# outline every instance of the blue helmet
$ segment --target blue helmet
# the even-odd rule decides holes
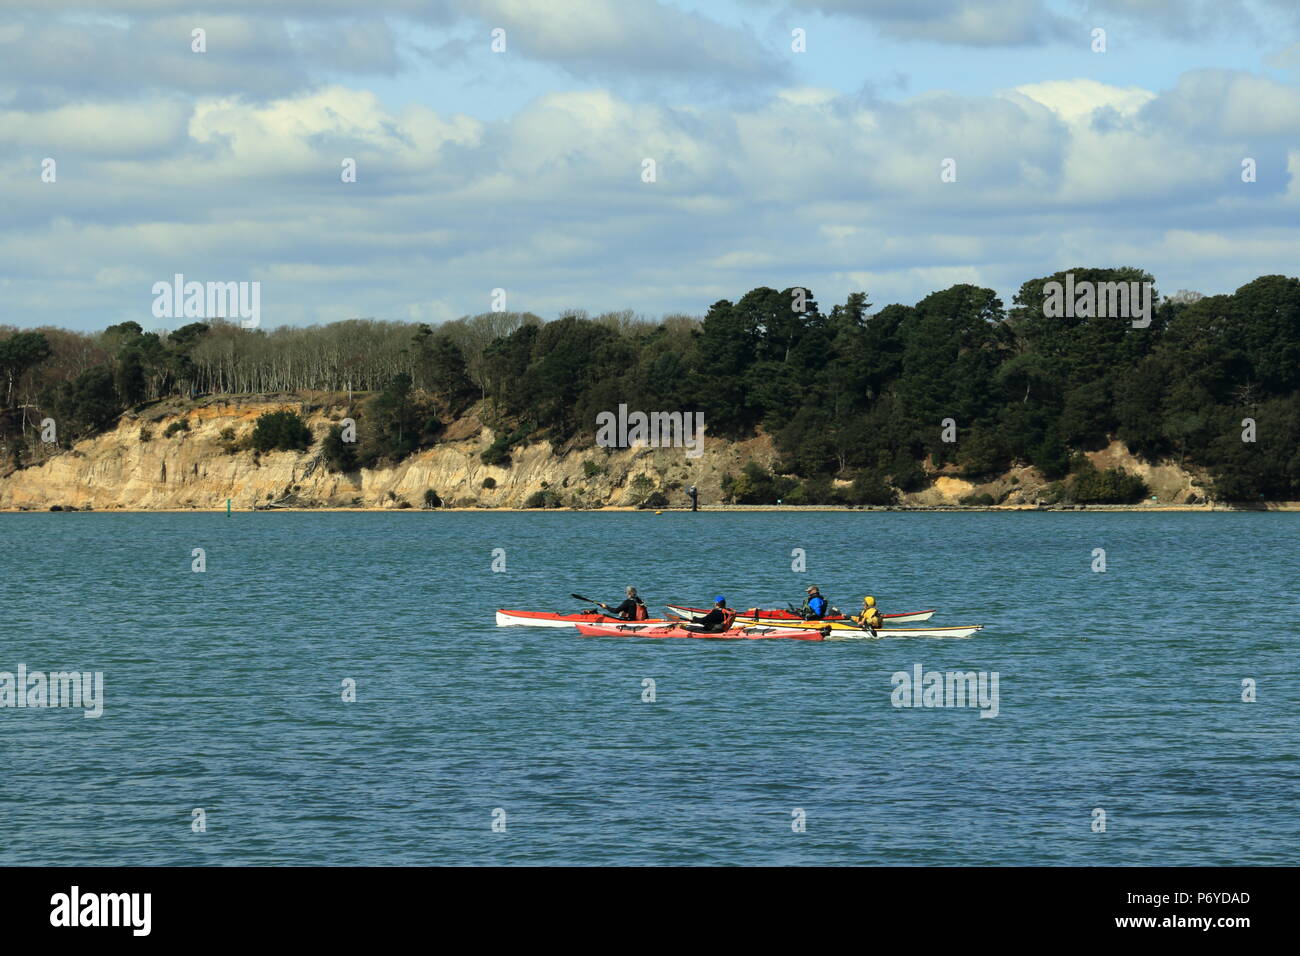
[[[725,597],[722,595],[718,595],[714,598],[715,603],[725,603]]]

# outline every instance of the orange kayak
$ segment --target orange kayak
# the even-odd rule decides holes
[[[754,626],[740,627],[721,632],[708,632],[692,629],[679,625],[645,627],[614,624],[597,624],[575,623],[578,633],[587,636],[624,636],[648,638],[746,639],[789,639],[811,641],[823,641],[826,635],[821,630]]]

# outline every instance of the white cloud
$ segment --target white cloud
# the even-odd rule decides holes
[[[0,231],[0,278],[9,315],[95,327],[148,311],[150,281],[180,271],[207,279],[262,279],[268,324],[352,315],[399,317],[480,311],[493,287],[506,287],[515,306],[700,311],[721,294],[737,296],[754,285],[808,284],[826,304],[840,299],[863,277],[874,301],[912,300],[955,281],[989,283],[1006,297],[1024,279],[1070,265],[1130,263],[1154,270],[1164,284],[1213,291],[1247,272],[1294,271],[1297,150],[1288,132],[1300,127],[1296,89],[1260,77],[1204,70],[1160,93],[1081,80],[1029,84],[986,98],[931,93],[896,102],[869,102],[816,90],[784,90],[748,108],[668,107],[593,89],[547,93],[499,123],[413,106],[391,109],[376,94],[336,84],[262,101],[222,95],[200,97],[188,108],[167,97],[133,104],[114,101],[0,111],[0,132],[19,136],[14,150],[0,162],[0,199],[10,213]],[[38,163],[52,141],[78,153],[54,185],[40,183]],[[1243,143],[1260,154],[1261,182],[1243,185],[1238,176]],[[340,182],[340,159],[358,158],[359,182]],[[958,182],[940,182],[940,159],[957,158]],[[658,160],[658,182],[641,182],[641,160]],[[1187,122],[1192,103],[1209,122]]]

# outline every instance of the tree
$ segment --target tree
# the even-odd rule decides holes
[[[44,404],[52,405],[60,423],[59,436],[62,444],[75,437],[82,437],[106,429],[116,418],[121,410],[111,372],[106,368],[101,366],[89,369],[57,390]]]
[[[115,377],[115,387],[122,404],[129,407],[137,404],[142,401],[147,393],[147,388],[144,363],[140,354],[136,349],[128,348],[123,353]]]
[[[12,405],[15,382],[27,371],[50,357],[52,352],[49,342],[45,335],[39,332],[19,332],[0,340],[0,374],[4,377],[6,384],[5,408]]]
[[[286,410],[264,413],[258,418],[251,436],[251,444],[257,450],[263,452],[275,450],[303,450],[310,446],[313,440],[311,432],[306,423],[297,413]]]
[[[322,453],[328,470],[343,473],[354,471],[358,466],[357,454],[353,443],[345,442],[343,438],[343,428],[339,425],[332,425],[322,443]]]

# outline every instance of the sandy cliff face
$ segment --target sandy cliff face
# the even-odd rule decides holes
[[[341,474],[328,472],[316,446],[306,452],[228,453],[221,432],[231,428],[239,439],[250,433],[261,413],[285,409],[302,414],[318,440],[346,412],[342,406],[310,407],[300,400],[207,399],[178,411],[124,415],[115,429],[0,479],[0,508],[43,510],[56,506],[99,509],[224,509],[228,498],[238,510],[284,501],[294,506],[396,508],[404,501],[419,509],[427,489],[432,489],[450,506],[522,507],[532,493],[550,488],[565,502],[590,507],[636,504],[632,483],[642,474],[679,506],[687,501],[683,489],[695,483],[703,501],[718,502],[721,476],[754,458],[769,466],[775,456],[767,438],[732,444],[707,438],[704,456],[690,460],[680,448],[588,449],[561,456],[546,442],[515,449],[510,468],[484,465],[479,456],[495,437],[472,413],[449,426],[441,443],[389,468]],[[190,430],[164,436],[168,424],[186,421]],[[602,470],[586,478],[586,461]],[[496,488],[483,488],[486,478],[494,479]],[[153,437],[142,442],[142,430]]]
[[[945,505],[954,503],[967,496],[988,494],[996,501],[1009,506],[1032,506],[1045,496],[1049,483],[1036,468],[1026,467],[1013,468],[1005,474],[987,481],[972,481],[950,476],[940,476],[925,490],[905,497],[906,503],[922,505]],[[1097,469],[1120,468],[1143,479],[1157,500],[1151,504],[1170,505],[1198,504],[1205,501],[1206,493],[1195,475],[1171,462],[1145,462],[1133,456],[1121,441],[1112,441],[1108,446],[1098,451],[1084,453]]]
[[[306,452],[230,452],[222,433],[232,429],[237,440],[251,433],[257,418],[268,411],[293,410],[304,416],[317,440],[347,413],[345,406],[283,398],[212,398],[179,406],[159,406],[122,417],[115,429],[0,478],[0,509],[46,510],[53,506],[96,509],[225,509],[227,498],[237,510],[264,506],[393,508],[422,506],[426,490],[433,489],[448,507],[522,507],[536,491],[553,490],[566,506],[597,507],[635,505],[647,487],[662,490],[676,508],[688,504],[684,488],[697,485],[703,505],[721,502],[721,476],[738,473],[751,460],[771,469],[777,457],[769,436],[733,443],[705,436],[705,454],[692,460],[680,448],[588,449],[561,455],[547,442],[515,448],[510,467],[484,465],[479,455],[495,438],[473,411],[448,426],[440,442],[393,467],[339,474],[327,470],[316,445]],[[1018,468],[992,481],[976,483],[941,474],[924,490],[901,498],[908,505],[952,506],[965,496],[986,494],[1009,505],[1034,505],[1046,484],[1036,469]],[[1148,464],[1132,457],[1120,442],[1088,455],[1098,468],[1121,466],[1145,479],[1161,504],[1182,504],[1204,496],[1189,473],[1170,463]],[[165,436],[168,425],[184,421],[190,429]]]

